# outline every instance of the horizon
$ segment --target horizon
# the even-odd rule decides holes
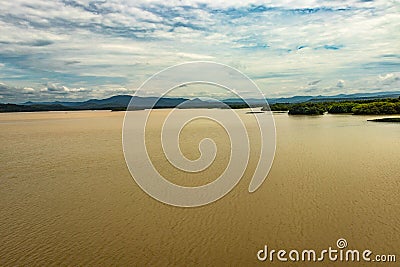
[[[321,95],[296,95],[281,97],[275,97],[271,98],[269,97],[265,97],[264,100],[269,101],[273,100],[297,98],[301,97],[306,98],[306,97],[313,98],[326,98],[334,100],[337,97],[344,97],[369,98],[377,99],[380,98],[391,97],[391,95],[397,95],[394,97],[400,97],[400,90],[395,91],[375,92],[364,92],[347,94]],[[66,101],[62,99],[51,100],[47,101],[35,101],[13,102],[0,102],[0,104],[12,104],[21,105],[30,103],[37,104],[63,103],[71,102],[72,103],[82,103],[94,100],[105,100],[117,97],[137,97],[141,98],[154,97],[159,97],[157,96],[137,96],[134,94],[118,94],[110,96],[103,98],[93,98],[76,100],[72,100]],[[199,99],[203,101],[216,101],[239,100],[241,99],[246,100],[263,100],[258,98],[246,98],[234,97],[220,98],[220,99],[202,96],[197,97],[189,96],[184,97],[176,96],[165,96],[159,98],[170,99],[183,99],[192,100]]]
[[[272,0],[264,3],[254,0],[245,3],[203,0],[193,1],[141,1],[130,2],[115,0],[110,1],[68,0],[51,2],[39,0],[32,1],[18,0],[5,3],[0,7],[0,23],[2,30],[0,41],[0,102],[55,101],[81,101],[94,98],[99,99],[118,94],[132,94],[148,77],[167,67],[189,61],[213,61],[232,66],[247,75],[256,83],[267,98],[287,97],[297,95],[330,95],[399,90],[400,80],[400,16],[400,4],[393,1],[311,1],[301,2]],[[197,97],[214,95],[207,90],[193,92]]]

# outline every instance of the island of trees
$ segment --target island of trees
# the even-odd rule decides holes
[[[367,121],[382,122],[393,122],[400,123],[400,118],[384,118],[380,119],[375,119],[369,120]]]
[[[398,98],[392,98],[368,100],[358,100],[334,102],[315,102],[293,103],[278,103],[269,105],[272,111],[287,111],[291,115],[321,115],[325,113],[340,114],[369,115],[400,114],[400,97]],[[263,108],[264,112],[268,108]]]

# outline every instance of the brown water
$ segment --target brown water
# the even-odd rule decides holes
[[[351,249],[368,249],[381,254],[395,254],[400,261],[400,124],[366,122],[369,117],[344,115],[308,117],[290,117],[286,114],[275,114],[277,130],[277,148],[275,160],[270,174],[265,182],[255,193],[249,194],[247,190],[255,164],[256,152],[252,152],[250,164],[242,180],[227,196],[212,204],[197,208],[177,208],[157,202],[146,194],[136,185],[127,169],[122,152],[121,131],[124,112],[47,112],[37,113],[0,114],[0,266],[31,265],[119,265],[152,266],[175,265],[184,266],[197,265],[210,266],[233,265],[237,266],[260,265],[281,266],[278,262],[257,262],[256,252],[266,244],[274,249],[323,249],[336,246],[336,239],[345,238]],[[200,120],[187,127],[182,133],[183,152],[190,158],[198,157],[197,142],[208,135],[214,138],[222,155],[229,149],[222,141],[224,134],[218,125]],[[203,184],[217,177],[226,163],[226,157],[218,155],[214,166],[201,175],[190,177],[167,166],[165,160],[156,154],[151,158],[164,174],[172,174],[171,181],[187,185]],[[326,262],[322,263],[307,263],[306,266],[365,266],[365,263]],[[148,145],[153,151],[160,152],[155,128],[154,141]],[[167,111],[157,110],[154,118],[163,117]],[[280,264],[284,266],[305,266],[304,263]],[[239,112],[246,121],[249,116],[244,110]],[[255,134],[252,148],[257,148],[257,139]],[[254,126],[249,119],[250,136]],[[378,266],[396,266],[393,262]]]

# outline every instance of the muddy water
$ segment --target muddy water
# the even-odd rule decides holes
[[[273,249],[323,249],[336,246],[336,239],[346,238],[349,248],[362,250],[369,249],[375,253],[400,255],[400,124],[366,122],[371,118],[345,115],[305,116],[291,117],[286,114],[275,114],[277,133],[277,149],[274,164],[266,181],[255,193],[249,194],[247,190],[257,158],[257,135],[249,115],[242,111],[237,111],[248,123],[249,134],[253,137],[252,151],[248,169],[239,184],[227,196],[212,204],[197,208],[177,208],[157,202],[146,194],[135,184],[126,166],[122,152],[121,135],[123,112],[57,112],[0,114],[0,265],[122,265],[151,266],[170,265],[267,265],[257,261],[256,252],[266,244]],[[190,176],[171,167],[161,155],[156,124],[165,116],[166,110],[156,110],[150,127],[148,147],[155,166],[173,182],[187,186],[204,184],[218,177],[227,163],[228,145],[224,141],[226,134],[218,124],[201,120],[191,123],[182,132],[182,152],[189,158],[194,159],[199,156],[197,144],[204,136],[214,138],[218,148],[218,154],[213,165],[201,174]],[[352,263],[324,262],[330,266],[354,266]],[[290,266],[304,266],[303,262]],[[313,263],[320,267],[324,263]]]

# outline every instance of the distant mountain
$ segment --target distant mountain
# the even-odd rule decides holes
[[[274,98],[268,99],[269,104],[280,103],[298,103],[312,101],[317,101],[321,102],[326,101],[333,101],[356,100],[378,99],[383,98],[395,98],[400,96],[400,92],[375,92],[371,93],[366,93],[344,94],[340,94],[332,96],[321,96],[323,95],[315,96],[296,96],[285,98]]]
[[[222,100],[223,104],[219,102],[215,101],[196,98],[195,99],[179,98],[142,97],[127,95],[117,95],[104,99],[94,99],[78,102],[69,101],[39,102],[27,102],[20,104],[0,104],[0,112],[36,111],[65,110],[126,110],[131,100],[131,110],[142,109],[153,107],[156,108],[172,108],[176,107],[183,108],[225,108],[227,105],[233,108],[242,108],[247,107],[247,104],[253,107],[260,107],[265,106],[265,99],[246,99],[246,103],[243,99],[233,98]],[[376,92],[372,93],[339,94],[332,96],[297,96],[281,98],[268,98],[268,104],[285,103],[290,103],[337,101],[362,100],[388,98],[395,98],[400,97],[400,92]]]
[[[79,103],[78,102],[76,106],[128,106],[129,103],[132,97],[131,95],[117,95],[109,98],[103,99],[93,99]]]
[[[55,104],[64,106],[69,107],[75,107],[96,106],[112,105],[119,106],[127,106],[131,100],[132,96],[128,95],[116,95],[118,96],[113,96],[109,98],[103,99],[93,99],[85,101],[79,102],[65,102],[61,101],[47,102],[33,102],[29,101],[29,102],[22,103],[22,105],[53,105]]]
[[[158,97],[140,97],[128,95],[117,95],[109,98],[103,99],[93,99],[85,101],[79,102],[62,102],[58,101],[52,102],[26,102],[21,105],[27,106],[40,105],[38,106],[59,105],[75,109],[101,109],[126,108],[129,104],[132,99],[134,108],[139,109],[147,108],[151,106],[155,103],[157,108],[175,107],[180,104],[188,100],[183,98],[164,98],[158,99]]]
[[[282,103],[298,103],[310,101],[316,97],[310,96],[292,96],[294,97],[280,98],[273,98],[267,99],[269,104]]]

